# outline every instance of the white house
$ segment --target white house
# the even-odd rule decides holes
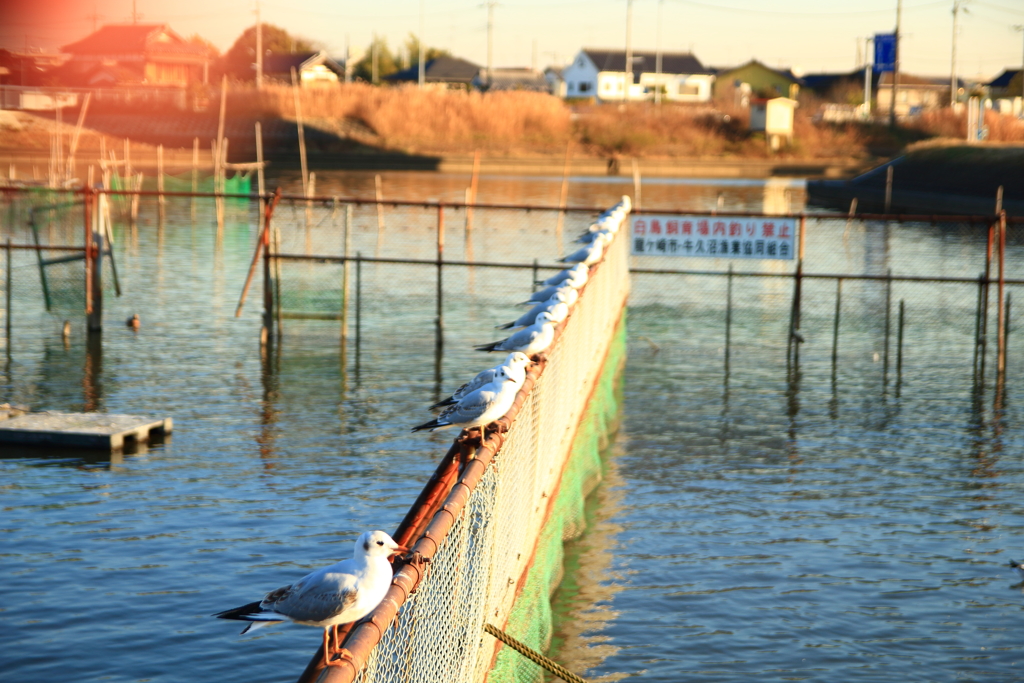
[[[690,53],[661,53],[660,72],[656,52],[637,51],[632,54],[632,71],[626,71],[626,56],[623,50],[605,50],[583,49],[561,73],[565,84],[564,96],[570,98],[595,98],[600,101],[647,100],[654,99],[655,90],[660,87],[662,91],[662,100],[673,102],[708,102],[711,98],[715,75]]]

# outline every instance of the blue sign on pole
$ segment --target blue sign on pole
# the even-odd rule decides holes
[[[896,38],[895,34],[876,34],[874,37],[874,64],[873,69],[875,73],[890,72],[895,70],[896,52]]]

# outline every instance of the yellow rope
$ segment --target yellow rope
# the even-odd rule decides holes
[[[512,637],[490,624],[484,623],[484,630],[488,633],[556,676],[569,683],[588,683],[585,679],[568,670],[549,658],[537,652],[528,646]]]

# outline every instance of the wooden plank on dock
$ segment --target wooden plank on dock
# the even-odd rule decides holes
[[[126,444],[135,445],[149,443],[153,434],[165,436],[170,434],[173,428],[172,418],[155,419],[141,416],[85,413],[40,412],[25,414],[0,421],[0,443],[46,446],[59,446],[103,449],[113,452],[120,452]]]

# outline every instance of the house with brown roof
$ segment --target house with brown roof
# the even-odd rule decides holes
[[[183,87],[196,83],[206,83],[208,76],[208,68],[211,58],[207,48],[187,41],[165,24],[108,24],[83,39],[63,47],[62,51],[70,55],[69,61],[59,69],[63,85],[89,87],[109,87],[127,85],[169,86]]]

